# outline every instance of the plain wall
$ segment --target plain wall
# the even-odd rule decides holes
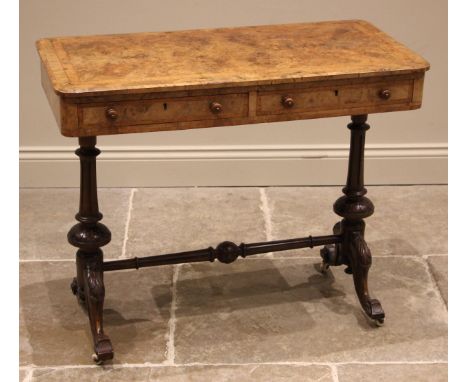
[[[72,153],[77,144],[76,139],[61,137],[40,84],[40,65],[34,43],[38,38],[55,36],[179,30],[186,29],[365,18],[428,60],[432,67],[426,76],[422,110],[371,115],[367,142],[372,159],[367,176],[368,183],[439,183],[447,180],[447,3],[441,0],[401,0],[385,1],[365,0],[289,1],[267,0],[167,1],[135,0],[131,1],[89,0],[20,0],[20,183],[24,186],[63,186],[79,184]],[[182,131],[99,137],[98,144],[105,154],[108,147],[114,156],[102,156],[100,185],[122,186],[181,185],[251,185],[260,183],[277,184],[339,184],[343,182],[345,151],[349,138],[346,127],[348,117]],[[330,164],[331,174],[324,175],[319,171],[309,177],[308,169],[319,170],[333,160],[339,162]],[[244,149],[233,159],[222,155],[232,147]],[[272,150],[269,158],[259,157],[259,150],[266,147]],[[252,169],[268,173],[257,181]],[[209,158],[213,148],[222,150],[217,158]],[[172,162],[165,160],[164,152],[176,155]],[[299,154],[297,148],[303,148],[309,155]],[[226,174],[233,171],[237,174],[230,180]],[[143,146],[147,156],[138,157]],[[150,179],[149,174],[157,174],[158,180]],[[384,176],[382,169],[389,172],[388,178]],[[226,171],[216,170],[223,165]]]

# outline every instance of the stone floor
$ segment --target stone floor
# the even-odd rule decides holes
[[[94,365],[91,360],[92,346],[87,317],[70,292],[69,285],[74,273],[74,249],[66,242],[66,233],[73,223],[78,201],[78,189],[21,189],[20,194],[20,381],[35,381],[357,381],[447,381],[447,186],[403,186],[399,187],[368,187],[369,195],[376,206],[375,214],[367,220],[366,236],[374,257],[369,280],[371,293],[380,299],[386,312],[385,326],[377,328],[370,327],[359,307],[351,278],[339,266],[324,276],[318,272],[319,248],[283,252],[241,259],[229,265],[218,263],[196,263],[106,273],[105,328],[114,345],[115,355],[113,362],[103,367]],[[340,187],[281,188],[101,189],[99,195],[103,221],[112,231],[112,242],[103,249],[107,260],[209,247],[225,240],[251,242],[331,233],[331,228],[338,219],[330,208],[341,192]]]

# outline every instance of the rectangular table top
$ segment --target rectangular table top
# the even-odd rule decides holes
[[[424,72],[429,68],[428,62],[366,21],[351,20],[324,22],[166,32],[48,38],[37,41],[37,46],[41,59],[51,83],[52,90],[61,97],[69,97],[224,88],[230,87],[317,81],[327,79],[347,79],[409,73]]]

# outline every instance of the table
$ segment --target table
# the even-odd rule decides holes
[[[374,207],[364,186],[364,148],[368,114],[415,109],[421,107],[424,76],[430,65],[425,60],[366,21],[347,20],[340,21],[167,32],[47,38],[36,41],[41,61],[41,82],[61,132],[66,137],[78,137],[81,174],[79,211],[76,215],[77,224],[69,230],[68,242],[79,249],[76,254],[76,276],[71,285],[72,291],[87,309],[94,345],[93,359],[99,363],[113,358],[112,343],[103,330],[104,272],[169,264],[217,260],[226,264],[250,255],[301,248],[321,246],[322,271],[326,272],[329,266],[345,265],[347,273],[352,274],[357,297],[369,320],[378,325],[383,324],[385,315],[380,302],[369,295],[367,279],[372,257],[364,238],[365,226],[364,219],[373,213]],[[334,234],[256,243],[236,244],[229,241],[204,249],[139,258],[104,261],[101,248],[111,241],[111,231],[100,222],[103,217],[98,208],[96,169],[96,158],[100,152],[96,147],[96,136],[103,135],[151,132],[329,117],[351,115],[349,126],[351,136],[347,182],[341,197],[333,205],[334,212],[342,218],[333,228]]]

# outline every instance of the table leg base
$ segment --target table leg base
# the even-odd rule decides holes
[[[94,340],[94,348],[95,352],[92,356],[93,361],[97,364],[101,364],[105,361],[113,358],[113,350],[111,342],[108,336],[101,334],[96,334]],[[86,297],[84,289],[79,287],[78,283],[77,278],[73,278],[71,285],[72,292],[77,298],[79,304],[86,307],[87,312],[90,316],[90,322],[95,322],[95,314],[91,314],[87,304],[86,303]]]
[[[77,254],[77,276],[71,284],[72,291],[77,297],[79,302],[86,306],[93,337],[95,354],[93,358],[97,364],[114,358],[111,340],[103,332],[103,308],[105,291],[103,277],[104,272],[153,266],[217,260],[228,265],[237,259],[256,254],[319,246],[324,246],[320,252],[323,261],[321,271],[326,272],[330,266],[346,265],[345,273],[352,274],[356,293],[366,317],[379,327],[384,322],[385,314],[379,301],[370,297],[368,290],[368,274],[372,261],[371,253],[364,239],[365,224],[363,219],[372,215],[374,207],[371,201],[365,197],[366,191],[363,180],[365,132],[370,128],[366,121],[368,115],[352,115],[352,122],[348,124],[351,134],[347,181],[343,191],[344,195],[336,201],[333,208],[335,213],[344,219],[333,227],[333,235],[313,237],[311,236],[300,238],[238,245],[229,241],[222,242],[215,248],[211,247],[199,250],[145,257],[104,262],[101,247],[110,242],[111,236],[110,231],[100,222],[102,215],[98,210],[95,160],[100,151],[95,147],[97,137],[83,137],[79,139],[80,147],[76,152],[80,158],[81,170],[80,197],[80,210],[76,217],[79,223],[72,228],[68,236],[69,242],[80,249]]]
[[[87,257],[84,269],[83,268],[84,291],[90,326],[93,338],[95,354],[92,356],[96,363],[100,363],[113,359],[113,350],[111,342],[108,336],[104,334],[103,323],[103,309],[105,294],[102,266],[102,251],[99,250],[96,255]]]
[[[352,274],[356,293],[362,308],[368,318],[378,325],[384,323],[385,314],[379,301],[370,297],[368,289],[368,274],[372,261],[371,253],[364,238],[365,226],[364,219],[372,215],[374,211],[374,204],[366,197],[367,191],[364,185],[364,151],[366,131],[371,127],[366,123],[368,115],[353,115],[351,118],[352,122],[347,126],[351,131],[347,181],[343,191],[344,195],[337,199],[333,207],[335,213],[343,218],[333,229],[335,235],[342,237],[340,242],[322,249],[321,254],[324,264],[323,269],[331,265],[346,265],[345,273]]]
[[[88,314],[92,330],[94,345],[94,350],[95,352],[92,356],[93,361],[97,364],[101,364],[105,361],[113,359],[113,351],[112,344],[108,336],[102,333],[98,333],[92,328],[96,328],[96,324],[98,325],[97,330],[101,330],[99,322],[102,322],[103,316],[99,317],[99,311],[102,311],[103,299],[96,299],[95,297],[87,296],[84,289],[79,287],[77,279],[73,278],[71,285],[72,292],[77,298],[79,304],[85,307]],[[87,298],[89,299],[87,303]]]
[[[385,314],[381,304],[376,298],[370,298],[368,290],[368,274],[372,261],[371,253],[363,236],[363,226],[361,222],[356,226],[345,220],[336,224],[333,230],[335,235],[342,235],[342,242],[325,246],[321,249],[320,254],[322,258],[322,264],[321,269],[323,274],[332,266],[346,265],[345,273],[353,275],[353,279],[356,292],[362,308],[367,317],[377,326],[381,326],[384,322]]]
[[[267,242],[237,245],[231,242],[222,242],[215,248],[210,247],[200,250],[139,258],[102,262],[102,253],[99,249],[97,256],[78,255],[78,262],[83,264],[82,272],[83,288],[79,287],[77,279],[73,280],[71,287],[79,302],[84,302],[88,312],[94,343],[95,353],[92,358],[96,363],[100,364],[113,358],[113,349],[110,339],[103,333],[103,307],[105,291],[103,277],[103,272],[135,268],[204,261],[212,262],[216,260],[228,264],[240,257],[263,253],[318,246],[324,245],[320,252],[323,260],[323,267],[327,269],[331,266],[347,265],[346,272],[352,273],[356,292],[363,310],[369,320],[376,326],[381,326],[384,321],[385,314],[379,301],[370,297],[367,288],[367,276],[371,261],[371,255],[361,232],[361,222],[357,226],[345,221],[338,223],[334,226],[333,235],[282,240]]]

